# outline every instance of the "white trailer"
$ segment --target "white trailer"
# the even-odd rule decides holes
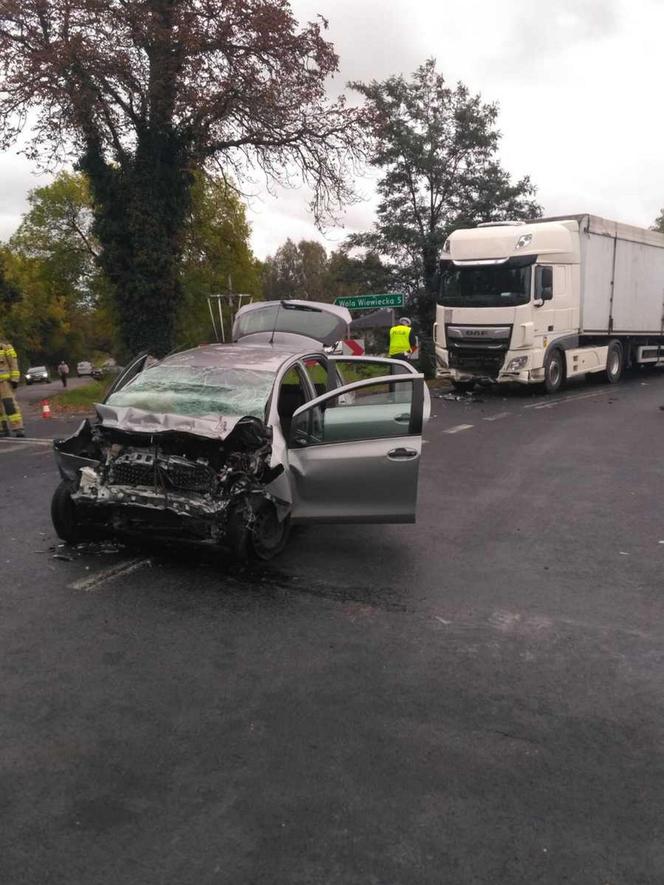
[[[459,387],[469,387],[482,378],[496,382],[543,383],[549,392],[556,392],[567,378],[587,373],[601,374],[612,384],[619,380],[626,365],[664,363],[664,238],[662,234],[586,214],[542,219],[524,223],[508,222],[455,231],[445,243],[441,265],[441,283],[434,334],[438,372]]]

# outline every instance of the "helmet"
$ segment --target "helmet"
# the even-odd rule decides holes
[[[404,325],[411,326],[411,321],[408,317],[403,317],[399,319],[399,324]]]

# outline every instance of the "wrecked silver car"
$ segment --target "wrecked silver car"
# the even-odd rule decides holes
[[[104,403],[97,406],[97,421],[85,421],[72,437],[54,442],[61,479],[50,508],[55,529],[63,541],[78,542],[95,533],[196,540],[219,545],[239,557],[271,558],[284,548],[293,522],[414,522],[422,426],[430,405],[422,377],[404,362],[374,358],[330,357],[321,346],[297,352],[270,344],[206,345],[156,361],[141,357],[119,377]]]

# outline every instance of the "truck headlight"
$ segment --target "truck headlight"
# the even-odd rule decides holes
[[[528,362],[528,356],[521,356],[511,360],[507,368],[507,372],[515,372],[519,371],[525,367]]]

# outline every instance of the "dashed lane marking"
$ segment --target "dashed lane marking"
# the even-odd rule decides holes
[[[5,445],[11,443],[19,445],[34,444],[39,444],[51,447],[53,444],[53,439],[35,438],[6,438],[0,438],[0,444]]]
[[[492,416],[484,417],[483,420],[488,422],[492,422],[500,420],[509,417],[513,413],[507,412],[503,412]]]
[[[70,585],[70,589],[87,592],[97,588],[103,584],[116,578],[128,575],[141,568],[150,564],[150,560],[146,558],[120,563],[113,567],[101,571],[82,579],[77,580]]]
[[[568,396],[555,400],[534,403],[523,406],[523,409],[537,409],[535,410],[552,408],[558,405],[573,401],[599,397],[602,396],[607,396],[607,391],[599,391],[592,393]]]
[[[454,434],[471,429],[475,426],[473,425],[466,424],[462,424],[447,429],[443,433],[450,434]]]

